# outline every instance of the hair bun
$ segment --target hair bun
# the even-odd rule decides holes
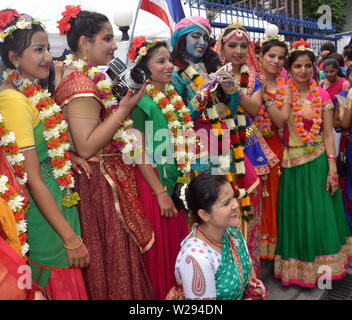
[[[188,186],[188,184],[178,183],[175,186],[174,191],[172,195],[172,199],[176,208],[180,210],[184,209],[188,210],[188,207],[186,198],[186,194]]]

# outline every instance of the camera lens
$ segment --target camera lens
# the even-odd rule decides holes
[[[115,93],[119,96],[124,96],[126,93],[128,89],[123,83],[119,82],[115,84],[112,89],[113,93]]]
[[[139,68],[140,67],[136,67],[132,69],[130,75],[132,80],[137,83],[140,84],[141,84],[147,80],[147,77],[143,69]]]

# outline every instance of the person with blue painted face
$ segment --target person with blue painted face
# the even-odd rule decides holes
[[[236,194],[240,200],[244,219],[251,219],[249,193],[259,182],[253,167],[247,159],[244,153],[239,134],[239,127],[234,120],[240,103],[248,113],[255,115],[259,108],[259,104],[250,97],[241,93],[241,89],[232,76],[230,64],[221,67],[221,60],[218,54],[210,47],[211,41],[210,33],[211,27],[208,21],[201,17],[188,17],[181,20],[176,26],[171,38],[171,43],[173,47],[171,58],[175,66],[172,78],[173,85],[189,109],[193,119],[195,128],[198,138],[196,152],[196,159],[192,165],[192,172],[194,176],[205,173],[226,175],[228,180],[236,190]],[[246,224],[242,223],[242,230],[246,236]],[[233,184],[237,181],[238,188]]]
[[[200,62],[209,44],[209,35],[206,31],[198,29],[186,35],[186,50],[185,55],[187,59],[188,60],[195,63]]]

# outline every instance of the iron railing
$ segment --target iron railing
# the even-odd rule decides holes
[[[308,41],[318,54],[321,44],[329,41],[334,42],[337,46],[337,41],[342,37],[335,35],[337,27],[333,23],[330,29],[326,29],[320,28],[318,21],[310,18],[302,18],[297,15],[293,15],[284,11],[283,8],[279,10],[274,9],[268,10],[263,7],[250,8],[248,4],[244,3],[237,4],[230,0],[186,0],[189,6],[190,15],[196,15],[205,17],[210,21],[213,28],[213,32],[215,36],[219,35],[222,29],[235,20],[240,20],[250,35],[252,40],[258,40],[262,38],[264,33],[265,27],[268,23],[276,24],[280,30],[280,34],[284,35],[287,41],[292,42],[302,38]]]

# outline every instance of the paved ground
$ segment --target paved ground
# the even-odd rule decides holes
[[[265,260],[261,260],[261,273],[260,277],[266,287],[269,300],[319,300],[326,294],[328,290],[324,290],[317,288],[312,289],[308,288],[303,288],[297,285],[293,285],[286,287],[281,285],[279,279],[274,279],[273,274],[273,262]],[[332,289],[334,289],[334,285],[338,283],[338,281],[332,281]],[[352,268],[350,267],[347,272],[352,276]],[[352,286],[351,289],[351,294],[352,292]]]

